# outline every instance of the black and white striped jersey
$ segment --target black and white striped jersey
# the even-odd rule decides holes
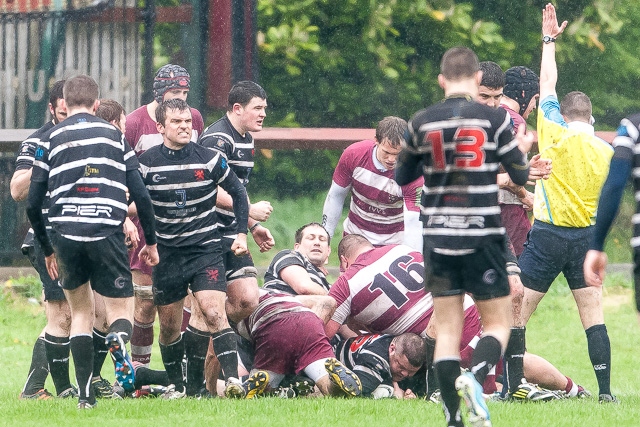
[[[450,97],[439,103],[416,113],[409,123],[409,136],[404,147],[406,152],[422,161],[422,170],[425,180],[421,198],[421,217],[424,227],[424,241],[426,246],[448,254],[468,253],[481,246],[488,240],[500,239],[506,232],[501,223],[496,178],[501,162],[516,182],[521,180],[513,177],[512,170],[528,171],[527,163],[513,136],[510,118],[504,109],[494,109],[475,102],[470,97]]]
[[[21,143],[15,165],[15,171],[22,170],[27,170],[32,168],[37,148],[43,135],[56,125],[53,121],[49,121],[37,130]],[[34,234],[32,229],[29,229],[21,248],[30,247],[34,246]],[[47,196],[43,204],[42,212],[46,222],[48,214],[48,207],[49,201],[47,192]],[[50,225],[47,220],[46,225],[47,229],[50,229]]]
[[[33,165],[32,182],[47,182],[50,199],[48,219],[53,228],[60,234],[69,239],[83,242],[100,240],[121,229],[128,208],[126,196],[127,185],[126,172],[138,169],[138,162],[133,152],[120,131],[106,121],[87,113],[80,113],[68,118],[51,129],[43,135],[36,151]]]
[[[355,373],[360,378],[363,389],[363,395],[368,396],[381,384],[392,385],[392,377],[389,356],[389,347],[392,341],[395,337],[392,335],[363,335],[340,342],[335,350],[336,356],[344,365]]]
[[[282,270],[289,266],[296,265],[300,266],[306,270],[311,280],[319,285],[328,292],[330,287],[325,275],[319,270],[303,255],[297,251],[293,250],[282,250],[274,257],[265,274],[265,279],[264,288],[285,292],[289,294],[298,294],[293,288],[282,279],[281,274]]]
[[[223,117],[206,128],[203,133],[198,142],[201,145],[211,149],[219,151],[225,155],[231,168],[239,179],[242,185],[246,187],[249,181],[249,177],[254,166],[254,158],[255,150],[253,138],[249,132],[246,132],[244,137],[234,128],[226,114]],[[222,226],[220,230],[221,234],[225,236],[231,236],[237,233],[236,226],[235,217],[232,211],[217,207],[216,209]]]
[[[206,245],[220,240],[218,217],[214,209],[216,202],[218,184],[225,186],[225,180],[237,180],[227,163],[226,158],[220,153],[210,150],[195,143],[191,142],[179,150],[168,149],[164,144],[152,147],[139,157],[140,167],[144,183],[151,197],[156,218],[156,232],[159,244],[178,247]]]

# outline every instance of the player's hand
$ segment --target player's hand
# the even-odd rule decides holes
[[[140,240],[139,235],[137,229],[131,220],[127,217],[123,224],[123,229],[125,236],[125,243],[128,250],[134,250],[138,247]]]
[[[567,25],[569,21],[563,21],[561,25],[558,24],[555,7],[549,2],[543,10],[542,29],[543,35],[548,35],[555,38],[563,32]]]
[[[253,219],[257,221],[263,222],[267,220],[272,212],[273,208],[269,201],[260,201],[256,203],[250,204],[249,212],[249,216]]]
[[[254,241],[259,248],[262,253],[266,252],[273,248],[275,244],[275,241],[272,235],[268,229],[261,225],[259,225],[253,229],[252,234]]]
[[[411,389],[408,389],[404,391],[402,398],[405,399],[416,399],[417,397]]]
[[[585,281],[589,286],[600,287],[602,286],[606,274],[607,256],[605,252],[594,250],[589,250],[586,255],[583,267]]]
[[[49,275],[52,280],[57,280],[59,276],[58,271],[57,261],[55,256],[55,252],[49,256],[45,257],[46,268]]]
[[[552,163],[551,159],[543,159],[540,154],[537,154],[531,158],[530,163],[529,177],[527,178],[531,181],[542,179],[549,179],[552,169]]]
[[[525,210],[530,211],[533,209],[534,199],[534,194],[526,190],[525,191],[525,196],[523,197],[518,197],[519,201],[522,203]]]
[[[147,265],[152,266],[156,266],[159,262],[159,256],[157,250],[157,245],[145,245],[142,249],[139,254],[139,258],[144,261]]]
[[[246,234],[242,233],[238,233],[238,234],[231,246],[231,249],[236,256],[242,256],[248,253],[247,244],[247,238]]]
[[[533,145],[534,140],[534,136],[532,132],[526,133],[526,126],[519,126],[518,131],[516,135],[516,138],[518,145],[519,150],[524,154],[528,153]]]

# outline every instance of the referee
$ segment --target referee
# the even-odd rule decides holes
[[[90,76],[80,75],[66,81],[63,91],[69,117],[43,135],[36,151],[28,202],[27,213],[36,237],[42,246],[49,275],[54,279],[59,276],[72,313],[70,347],[74,362],[79,391],[78,409],[92,409],[96,404],[95,396],[90,384],[93,366],[92,330],[94,321],[94,303],[92,289],[104,297],[108,322],[110,326],[107,342],[116,364],[116,377],[126,389],[133,386],[133,370],[124,346],[132,333],[133,301],[133,288],[122,227],[127,211],[126,189],[137,206],[147,242],[142,255],[151,266],[158,262],[153,211],[151,201],[138,172],[138,161],[120,131],[110,124],[94,115],[99,103],[99,91],[97,83]],[[51,241],[47,234],[41,209],[47,190],[50,194],[49,221],[52,226]]]

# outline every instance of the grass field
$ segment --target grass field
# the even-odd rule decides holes
[[[213,424],[228,427],[249,427],[288,426],[292,427],[415,426],[427,427],[444,425],[440,406],[422,401],[315,399],[282,400],[267,398],[250,401],[230,401],[226,399],[166,401],[156,399],[116,401],[101,401],[95,411],[77,411],[75,400],[21,401],[17,398],[28,372],[33,343],[45,323],[43,309],[6,290],[0,297],[0,426],[54,426],[121,425],[172,426]],[[630,285],[620,276],[611,275],[607,278],[604,302],[606,319],[612,346],[612,390],[622,402],[618,405],[599,405],[596,398],[581,400],[565,400],[539,404],[503,403],[489,403],[495,427],[515,426],[524,427],[551,426],[555,427],[640,426],[640,373],[638,367],[640,343],[640,329],[633,306]],[[527,345],[529,350],[546,358],[577,382],[597,395],[596,381],[588,358],[585,338],[574,303],[564,281],[558,279],[528,324]],[[276,250],[268,254],[260,254],[253,245],[252,251],[256,265],[266,266],[277,250],[293,247],[293,233],[300,225],[321,219],[323,197],[290,201],[273,201],[274,213],[267,223],[276,240]],[[612,262],[629,262],[628,228],[622,227],[609,241],[607,251]],[[160,353],[155,345],[152,361],[152,367],[161,368]],[[102,372],[109,380],[114,380],[108,360]],[[337,265],[335,250],[338,239],[333,239],[331,265]],[[620,224],[629,224],[630,209],[620,220]],[[50,391],[55,388],[49,379],[47,386]],[[341,235],[341,226],[335,233]]]
[[[251,401],[229,401],[225,399],[168,401],[153,399],[117,401],[100,401],[97,410],[79,412],[75,407],[76,402],[69,400],[37,401],[19,401],[17,397],[28,372],[32,343],[45,322],[42,308],[27,302],[25,298],[5,291],[0,299],[0,360],[3,373],[0,377],[0,426],[66,426],[123,424],[160,426],[209,424],[240,427],[289,426],[317,427],[322,426],[443,426],[440,406],[422,401],[389,401],[326,399],[283,400],[268,398]],[[638,363],[638,349],[640,345],[640,330],[632,304],[630,287],[618,277],[613,276],[608,279],[605,289],[605,309],[613,352],[612,388],[621,401],[620,405],[599,405],[596,399],[559,401],[539,404],[489,403],[495,426],[556,426],[560,427],[591,426],[636,426],[640,424],[640,393]],[[596,382],[588,359],[585,336],[580,325],[575,305],[562,280],[558,280],[533,317],[528,327],[528,348],[550,360],[566,374],[596,394]],[[160,356],[155,347],[152,364],[159,368]],[[113,380],[108,361],[103,370],[106,377]],[[53,390],[50,379],[46,387]]]

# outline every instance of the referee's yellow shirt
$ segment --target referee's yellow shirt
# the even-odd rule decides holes
[[[552,159],[552,172],[549,180],[538,180],[535,188],[534,219],[558,226],[580,228],[595,224],[597,204],[601,189],[607,176],[613,149],[607,142],[595,136],[593,125],[581,122],[566,123],[560,113],[560,107],[557,97],[549,96],[540,102],[537,125],[539,151],[542,158]]]

